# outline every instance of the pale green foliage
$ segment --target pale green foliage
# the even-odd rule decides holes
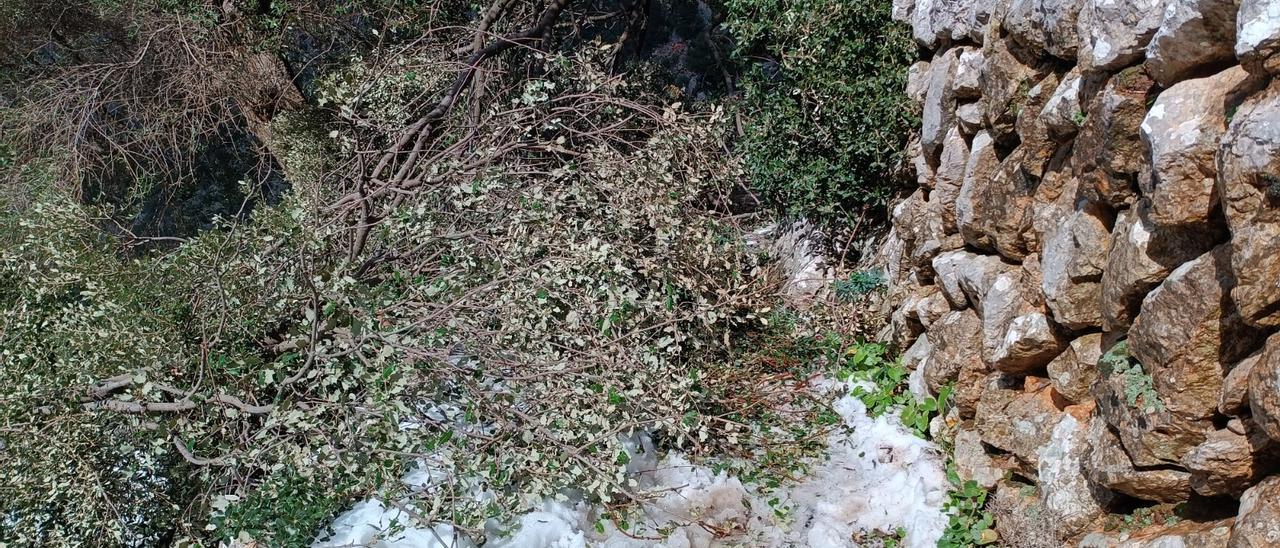
[[[1118,375],[1123,379],[1125,399],[1129,405],[1137,407],[1147,413],[1164,411],[1165,406],[1154,386],[1153,378],[1145,372],[1141,364],[1131,357],[1126,341],[1120,341],[1099,359],[1099,365],[1107,375]]]
[[[97,226],[102,213],[54,195],[39,201],[0,249],[0,341],[4,459],[0,464],[0,543],[66,544],[92,537],[125,544],[161,534],[226,540],[244,531],[270,546],[303,545],[325,519],[346,500],[374,493],[400,498],[399,477],[416,459],[449,472],[443,482],[409,500],[416,512],[469,527],[522,510],[570,485],[603,502],[639,497],[626,476],[620,436],[642,430],[693,454],[749,438],[750,425],[718,418],[751,400],[709,389],[732,364],[731,334],[761,324],[756,313],[773,295],[728,223],[700,205],[739,175],[722,150],[725,115],[623,98],[626,88],[596,68],[599,59],[559,60],[529,102],[504,97],[482,118],[472,155],[427,166],[429,184],[393,207],[371,233],[366,255],[384,258],[369,268],[347,261],[348,230],[324,207],[333,192],[312,181],[278,206],[258,208],[250,222],[223,224],[171,250],[126,260]],[[283,130],[287,165],[295,180],[331,170],[333,146],[312,146]],[[119,383],[96,394],[92,389],[114,378]],[[587,128],[611,126],[616,132],[592,134]]]

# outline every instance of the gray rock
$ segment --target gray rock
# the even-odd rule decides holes
[[[975,99],[981,96],[981,75],[984,64],[984,55],[982,50],[977,48],[960,47],[955,76],[953,82],[955,97],[962,99]]]
[[[1234,60],[1234,44],[1236,40],[1236,17],[1239,0],[1166,0],[1165,10],[1160,25],[1146,48],[1146,67],[1151,76],[1165,88],[1181,80],[1230,63]]]
[[[982,352],[986,363],[995,369],[1009,374],[1020,375],[1034,372],[1044,367],[1065,348],[1066,343],[1056,326],[1051,323],[1045,311],[1036,272],[1025,264],[1023,269],[999,274],[981,300],[981,312],[983,337]]]
[[[951,49],[937,56],[931,65],[921,117],[922,122],[920,141],[926,158],[932,161],[938,159],[945,136],[954,124],[954,119],[956,100],[953,87],[958,55],[957,50]]]
[[[930,62],[921,60],[913,64],[908,68],[906,94],[918,108],[922,108],[928,87],[930,72]]]
[[[1104,331],[1125,331],[1141,305],[1143,297],[1178,266],[1212,249],[1221,234],[1200,230],[1166,229],[1157,230],[1148,219],[1145,206],[1139,204],[1136,208],[1120,212],[1112,232],[1112,245],[1102,277],[1101,311]]]
[[[1271,476],[1248,489],[1241,498],[1236,521],[1231,531],[1229,548],[1270,548],[1280,543],[1280,476]]]
[[[1249,78],[1248,73],[1236,66],[1209,77],[1182,81],[1160,94],[1140,126],[1141,137],[1150,150],[1154,188],[1143,189],[1151,204],[1151,221],[1158,227],[1187,226],[1201,228],[1206,227],[1218,205],[1219,198],[1215,184],[1216,170],[1215,157],[1219,142],[1226,129],[1226,107]]]
[[[970,149],[958,127],[952,127],[945,138],[933,190],[929,197],[929,216],[935,218],[940,225],[938,229],[942,235],[959,234],[956,216],[956,205],[964,180],[966,169],[970,156]]]
[[[1280,51],[1280,12],[1277,8],[1274,0],[1241,0],[1236,20],[1236,28],[1235,55],[1250,72],[1260,73],[1267,72],[1275,74],[1277,67],[1276,53]]]
[[[1038,484],[1042,503],[1056,526],[1060,536],[1069,537],[1087,530],[1097,519],[1106,513],[1106,509],[1112,498],[1112,493],[1089,481],[1083,470],[1084,461],[1090,450],[1086,425],[1081,423],[1069,414],[1064,414],[1054,427],[1048,443],[1038,448]]]
[[[1023,389],[1004,387],[1008,379],[999,373],[995,373],[987,378],[985,395],[977,404],[975,425],[985,443],[1014,455],[1017,459],[1026,476],[1034,475],[1039,465],[1039,449],[1050,442],[1054,433],[1054,428],[1065,415],[1060,405],[1064,404],[1046,380],[1028,377]]]
[[[1246,320],[1252,324],[1271,327],[1280,326],[1280,286],[1274,282],[1280,275],[1280,208],[1277,203],[1280,191],[1280,82],[1276,80],[1269,88],[1246,99],[1236,110],[1222,141],[1217,160],[1218,186],[1226,219],[1232,234],[1233,252],[1231,258],[1231,268],[1237,280],[1231,296],[1239,305]]]
[[[956,119],[959,126],[963,133],[970,136],[977,134],[982,128],[983,121],[981,107],[979,103],[974,102],[972,103],[967,103],[957,106],[956,113]]]
[[[974,481],[984,488],[989,489],[995,486],[1007,473],[1007,469],[986,453],[979,433],[975,430],[963,428],[958,429],[953,440],[954,446],[954,458],[957,475],[964,481]]]
[[[1259,346],[1265,336],[1260,330],[1245,325],[1230,299],[1229,246],[1224,245],[1178,267],[1154,290],[1146,296],[1129,332],[1129,349],[1152,376],[1155,389],[1168,410],[1191,419],[1209,419],[1216,413],[1220,402],[1227,365],[1242,359]]]
[[[1102,343],[1103,337],[1101,333],[1092,333],[1075,338],[1062,353],[1048,364],[1047,369],[1055,388],[1070,402],[1080,404],[1092,401],[1091,386],[1098,376],[1098,360],[1103,353]]]
[[[1255,428],[1245,427],[1252,432],[1244,434],[1234,432],[1228,429],[1217,430],[1209,434],[1207,439],[1184,457],[1183,464],[1191,474],[1190,485],[1196,493],[1206,496],[1228,495],[1238,498],[1250,486],[1270,470],[1275,460],[1275,447],[1273,441]]]
[[[1050,235],[1043,252],[1043,274],[1042,287],[1049,308],[1057,324],[1076,330],[1100,326],[1101,278],[1110,248],[1112,215],[1104,206],[1081,200],[1074,211]]]
[[[1249,411],[1249,376],[1254,366],[1261,360],[1262,352],[1258,351],[1234,365],[1223,380],[1222,394],[1218,406],[1219,413],[1229,416],[1238,416]]]
[[[1159,27],[1163,17],[1165,0],[1086,0],[1079,21],[1079,30],[1081,41],[1078,61],[1086,72],[1111,71],[1122,68],[1142,59],[1146,46]]]
[[[1088,439],[1090,448],[1084,469],[1091,481],[1107,489],[1141,499],[1162,502],[1178,502],[1186,500],[1190,494],[1190,474],[1185,471],[1169,468],[1157,468],[1139,469],[1130,459],[1113,429],[1101,417],[1095,417],[1089,422]]]
[[[1030,90],[1049,73],[1049,68],[1008,40],[995,39],[985,42],[983,48],[984,62],[981,76],[982,104],[987,127],[995,141],[1008,144],[1017,142],[1016,127],[1017,118],[1026,105]]]
[[[1115,429],[1131,462],[1138,467],[1157,467],[1180,466],[1183,456],[1206,439],[1207,434],[1213,430],[1212,421],[1190,419],[1167,410],[1159,396],[1144,386],[1147,374],[1141,369],[1122,373],[1115,371],[1105,363],[1099,363],[1099,380],[1094,383],[1092,390],[1099,414]]]

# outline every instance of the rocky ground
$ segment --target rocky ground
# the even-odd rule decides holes
[[[922,124],[913,162],[919,188],[894,210],[894,231],[884,249],[895,310],[888,335],[904,348],[915,376],[929,392],[955,382],[959,425],[955,455],[962,474],[996,489],[995,501],[1010,517],[998,526],[1007,542],[1036,529],[1029,516],[1042,516],[1052,534],[1013,544],[1079,543],[1084,546],[1274,546],[1280,543],[1280,476],[1275,476],[1280,435],[1280,287],[1280,92],[1280,19],[1274,2],[1258,0],[920,0],[896,2],[895,18],[909,23],[926,58],[912,66],[909,93],[922,108]],[[1108,528],[1109,519],[1165,508],[1168,518]]]

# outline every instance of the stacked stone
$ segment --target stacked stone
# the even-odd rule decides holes
[[[1098,518],[1120,503],[1242,500],[1239,517],[1178,527],[1184,540],[1243,546],[1279,545],[1264,534],[1280,526],[1280,391],[1280,287],[1280,78],[1280,0],[895,0],[894,17],[911,25],[915,41],[930,57],[910,67],[908,93],[923,113],[919,139],[910,146],[919,189],[893,209],[893,228],[883,251],[896,305],[888,334],[905,349],[916,391],[931,392],[954,382],[960,426],[956,452],[961,472],[990,486],[1006,485],[1009,474],[1038,483],[1039,501],[1065,539],[1077,540],[1098,527]],[[1125,341],[1142,374],[1115,374],[1098,365],[1100,356],[1119,341]],[[1151,379],[1144,402],[1132,404],[1143,375]]]

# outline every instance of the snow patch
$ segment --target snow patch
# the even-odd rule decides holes
[[[576,500],[548,500],[507,527],[490,524],[485,545],[501,548],[545,547],[564,548],[608,547],[621,548],[660,546],[672,548],[707,548],[732,545],[853,547],[859,534],[906,532],[904,545],[911,548],[934,547],[950,519],[942,508],[949,488],[940,451],[928,441],[915,437],[893,414],[871,419],[863,402],[849,395],[854,384],[826,381],[815,389],[843,391],[833,405],[844,424],[828,435],[825,459],[811,464],[810,473],[795,484],[769,491],[691,461],[676,451],[658,460],[647,437],[634,437],[634,456],[629,468],[636,472],[640,491],[656,495],[639,504],[644,519],[625,534],[607,520],[597,520],[603,509]],[[395,507],[389,508],[377,499],[368,499],[337,518],[330,527],[334,533],[312,545],[321,548],[350,544],[380,548],[430,548],[475,546],[447,523],[417,524]],[[404,482],[418,488],[429,487],[448,474],[421,466],[405,476]]]

